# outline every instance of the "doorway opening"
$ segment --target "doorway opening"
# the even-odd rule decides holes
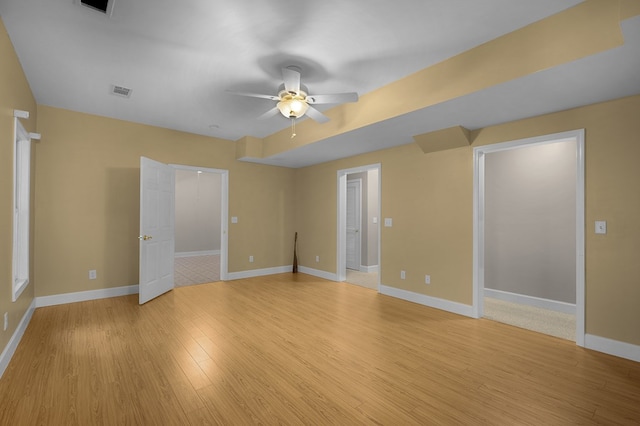
[[[175,172],[175,258],[174,262],[176,287],[220,281],[226,279],[227,265],[226,246],[225,242],[226,232],[225,222],[222,217],[226,215],[226,188],[223,184],[226,171],[215,169],[187,166],[173,165]]]
[[[584,346],[584,130],[568,132],[474,148],[474,315],[491,319],[576,341],[579,346]]]
[[[380,281],[379,267],[380,263],[380,237],[379,226],[380,204],[380,164],[375,164],[351,169],[347,169],[338,171],[338,192],[337,280],[377,290],[379,289]]]

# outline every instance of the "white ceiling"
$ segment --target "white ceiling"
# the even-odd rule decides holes
[[[0,12],[38,104],[46,105],[199,134],[235,140],[248,135],[261,138],[289,126],[289,121],[280,115],[264,121],[255,119],[273,106],[272,101],[231,95],[226,90],[275,94],[282,81],[280,68],[295,64],[302,69],[302,80],[312,94],[356,91],[362,95],[461,52],[577,4],[581,0],[403,0],[392,2],[385,0],[316,1],[292,0],[233,0],[224,2],[207,0],[116,0],[110,17],[77,4],[74,0],[1,0]],[[460,124],[470,129],[629,95],[640,93],[640,18],[624,21],[625,46],[503,84],[435,106],[264,159],[262,163],[298,167],[414,141],[411,136]],[[109,94],[111,84],[132,88],[131,98],[126,99]]]

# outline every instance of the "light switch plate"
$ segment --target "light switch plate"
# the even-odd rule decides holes
[[[238,223],[238,217],[234,216],[232,216],[231,219],[231,223]]]
[[[378,223],[378,219],[377,217],[373,217],[372,220],[373,224],[377,224]]]
[[[595,221],[595,233],[598,234],[606,234],[607,232],[607,226],[606,221]]]
[[[385,218],[384,221],[384,226],[387,227],[392,227],[392,218]]]

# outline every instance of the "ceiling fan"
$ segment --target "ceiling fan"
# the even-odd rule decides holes
[[[269,95],[243,92],[229,91],[231,93],[236,95],[268,99],[277,102],[277,105],[257,118],[264,119],[276,116],[279,112],[287,118],[292,119],[292,125],[294,125],[296,119],[300,118],[306,115],[318,123],[325,123],[330,119],[317,109],[311,106],[317,104],[338,104],[350,102],[356,102],[358,99],[358,94],[354,92],[334,94],[314,95],[310,95],[308,89],[301,82],[301,69],[292,65],[282,69],[283,83],[280,87],[277,95]]]

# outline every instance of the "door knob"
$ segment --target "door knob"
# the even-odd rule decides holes
[[[138,236],[139,240],[149,240],[153,238],[152,236],[145,235],[143,236]]]

